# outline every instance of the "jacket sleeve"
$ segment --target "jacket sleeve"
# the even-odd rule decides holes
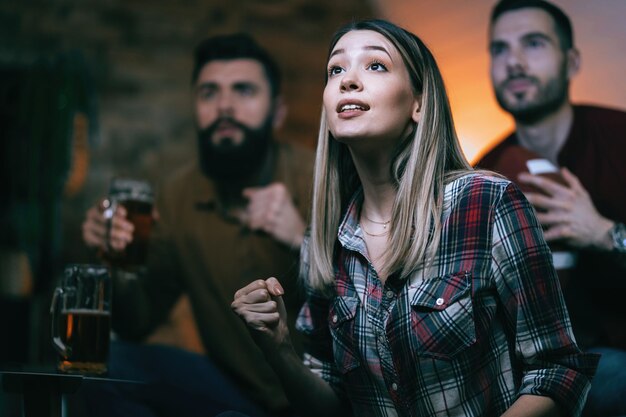
[[[598,355],[582,353],[576,343],[549,249],[544,239],[542,230],[529,203],[514,184],[509,184],[504,190],[494,209],[494,219],[492,257],[492,270],[501,304],[504,309],[505,323],[508,333],[514,336],[515,356],[522,365],[522,378],[519,395],[528,394],[552,397],[571,417],[580,415],[599,359]]]

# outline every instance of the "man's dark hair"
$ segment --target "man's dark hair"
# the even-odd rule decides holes
[[[195,50],[194,57],[194,66],[192,74],[192,83],[195,83],[202,68],[209,62],[217,60],[252,59],[258,61],[262,66],[271,88],[272,97],[276,98],[280,93],[281,73],[276,63],[266,50],[261,47],[252,37],[244,33],[239,33],[235,34],[217,36],[205,39],[198,44]]]
[[[557,35],[559,37],[560,45],[564,52],[572,48],[574,44],[573,32],[571,22],[567,15],[557,6],[543,0],[502,0],[493,8],[490,21],[491,27],[501,15],[509,11],[526,8],[535,8],[543,10],[550,15],[554,22]]]

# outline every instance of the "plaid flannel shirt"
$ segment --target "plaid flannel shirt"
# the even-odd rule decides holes
[[[338,230],[338,246],[335,268],[336,295],[330,299],[307,286],[307,300],[298,317],[298,328],[309,336],[310,345],[304,362],[330,384],[340,397],[349,402],[356,416],[500,416],[522,393],[552,397],[572,417],[580,414],[598,359],[597,355],[583,354],[576,345],[549,251],[531,207],[518,189],[509,181],[473,173],[449,183],[445,189],[440,246],[432,263],[402,280],[392,274],[383,286],[369,260],[358,218],[361,193],[355,195]],[[308,262],[306,241],[302,259]]]

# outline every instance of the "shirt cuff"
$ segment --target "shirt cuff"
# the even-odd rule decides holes
[[[587,396],[591,386],[591,381],[600,358],[599,354],[585,353],[581,354],[570,355],[568,362],[574,366],[568,367],[558,365],[548,368],[533,370],[526,373],[522,379],[520,395],[536,395],[549,397],[556,401],[565,412],[565,415],[575,417],[580,416]]]

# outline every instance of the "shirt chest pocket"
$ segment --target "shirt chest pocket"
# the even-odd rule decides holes
[[[329,324],[330,330],[333,340],[333,354],[335,362],[340,372],[344,374],[360,365],[355,342],[356,338],[355,331],[355,318],[357,314],[357,309],[359,305],[359,299],[355,297],[339,296],[332,301],[329,312]]]
[[[419,356],[429,357],[446,360],[452,359],[476,341],[476,337],[472,299],[471,275],[467,272],[461,272],[429,279],[409,288],[409,298],[411,310],[411,334],[414,348]]]

